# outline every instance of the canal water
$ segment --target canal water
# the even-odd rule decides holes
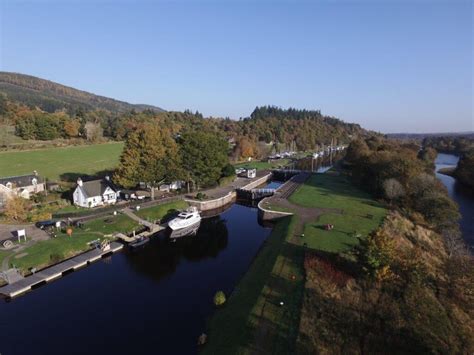
[[[459,205],[459,209],[462,216],[460,223],[460,226],[463,238],[472,251],[474,247],[474,196],[454,178],[450,176],[438,173],[438,170],[444,168],[452,168],[457,166],[459,159],[456,155],[439,153],[435,162],[437,178],[445,185],[451,198]]]
[[[219,216],[203,220],[198,235],[184,238],[173,243],[163,235],[155,237],[140,250],[119,253],[8,302],[0,302],[0,351],[1,355],[28,354],[192,354],[197,352],[197,338],[206,328],[206,322],[214,311],[213,298],[216,291],[223,290],[228,296],[247,269],[271,230],[257,223],[257,209],[234,204],[231,208]]]

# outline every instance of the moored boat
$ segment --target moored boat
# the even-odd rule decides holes
[[[178,231],[188,231],[196,232],[199,227],[201,221],[201,217],[196,207],[192,206],[187,209],[179,213],[179,215],[168,223],[168,227],[173,231],[172,235],[177,235],[181,236],[181,233],[175,233]]]
[[[142,236],[141,236],[134,240],[133,242],[129,243],[129,247],[133,248],[137,248],[142,246],[149,242],[149,238]]]

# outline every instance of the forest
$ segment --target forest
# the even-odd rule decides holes
[[[161,124],[175,134],[188,129],[195,129],[216,132],[230,143],[233,148],[230,154],[234,161],[238,161],[249,157],[256,158],[266,157],[271,151],[288,150],[306,151],[315,149],[323,145],[334,144],[348,144],[352,139],[375,134],[362,128],[357,124],[347,123],[333,117],[322,115],[320,111],[302,110],[292,108],[284,109],[273,106],[256,107],[249,117],[233,120],[226,118],[203,117],[202,113],[186,110],[182,112],[162,111],[146,108],[141,110],[133,108],[125,112],[82,105],[72,106],[64,103],[48,111],[34,101],[13,99],[0,87],[0,124],[14,126],[16,135],[26,141],[31,140],[48,141],[58,139],[76,139],[94,142],[108,140],[123,141],[136,130],[146,124]],[[42,102],[41,97],[35,97]]]

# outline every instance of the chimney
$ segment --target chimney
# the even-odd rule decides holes
[[[105,178],[106,181],[110,181],[110,176],[108,175],[106,175]]]
[[[77,180],[77,185],[79,186],[83,186],[83,182],[81,178],[79,177]]]

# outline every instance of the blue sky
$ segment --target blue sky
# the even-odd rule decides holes
[[[0,70],[30,74],[95,93],[135,103],[153,104],[169,110],[198,110],[206,115],[236,118],[248,116],[257,105],[319,109],[324,113],[382,132],[434,132],[474,130],[473,115],[473,6],[471,1],[402,0],[332,1],[134,1],[20,1],[0,0]]]

